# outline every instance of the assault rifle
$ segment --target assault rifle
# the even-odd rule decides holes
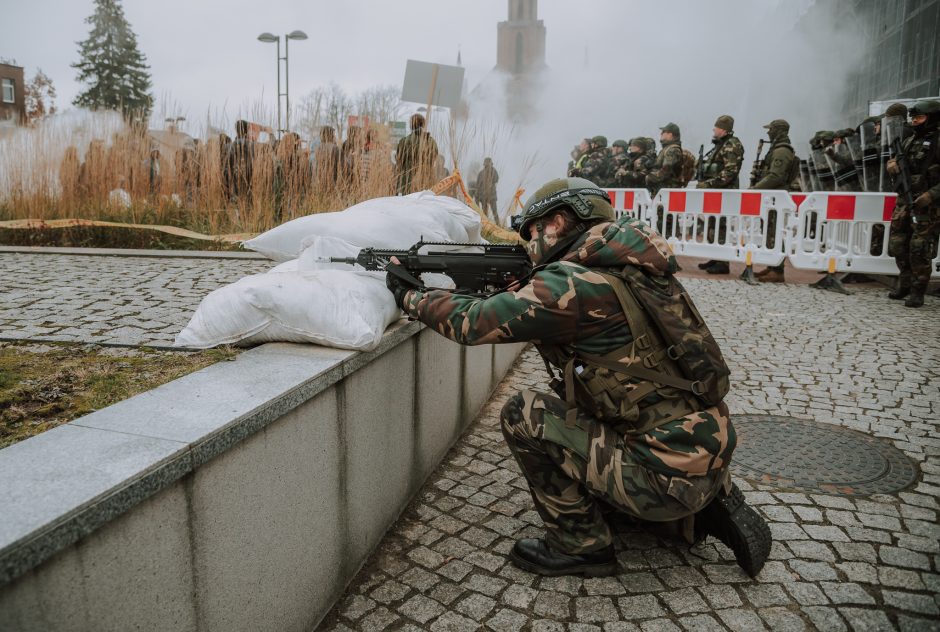
[[[761,155],[766,139],[761,138],[759,141],[756,158],[753,164],[750,176],[750,186],[752,187],[756,185],[759,180],[759,175],[761,167]]]
[[[899,172],[895,179],[898,186],[899,196],[903,196],[904,201],[906,202],[913,219],[914,200],[911,185],[911,181],[910,168],[907,157],[901,149],[901,138],[894,138],[890,144],[891,152],[898,168]]]
[[[416,280],[422,272],[445,274],[455,282],[457,293],[482,297],[501,291],[514,282],[524,280],[531,271],[531,262],[524,246],[516,245],[447,243],[443,242],[426,242],[422,240],[406,250],[397,250],[370,248],[361,249],[357,257],[341,258],[331,256],[330,261],[335,263],[356,264],[370,271],[384,271],[392,257],[396,257],[403,268]],[[478,252],[429,251],[425,253],[418,252],[425,246],[442,246],[480,249]]]
[[[704,144],[700,144],[700,147],[698,153],[698,162],[695,175],[695,179],[697,183],[704,181],[705,177],[704,154]]]

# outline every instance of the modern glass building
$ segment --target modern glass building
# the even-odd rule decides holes
[[[849,120],[860,120],[868,115],[868,102],[902,98],[908,99],[940,95],[940,0],[836,0],[841,6],[837,8],[844,17],[854,17],[860,24],[868,45],[860,61],[856,74],[850,78],[846,95],[845,112]]]

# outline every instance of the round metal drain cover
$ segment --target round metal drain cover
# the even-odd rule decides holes
[[[916,464],[902,452],[885,441],[847,428],[787,417],[758,415],[733,415],[732,420],[739,439],[732,458],[732,469],[735,474],[762,484],[800,491],[851,496],[896,492],[914,483],[919,475]]]

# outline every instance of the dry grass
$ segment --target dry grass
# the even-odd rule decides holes
[[[335,178],[318,176],[311,164],[310,151],[288,134],[277,144],[255,143],[250,175],[238,186],[238,174],[247,171],[232,159],[224,139],[216,135],[203,142],[183,143],[187,136],[164,133],[155,139],[146,129],[127,127],[115,113],[74,112],[44,121],[39,127],[18,129],[12,136],[0,139],[0,220],[40,219],[82,219],[153,225],[170,225],[210,235],[260,233],[292,218],[318,212],[338,210],[368,199],[396,194],[397,182],[394,151],[384,127],[373,128],[367,137],[364,130],[350,129],[340,154]],[[486,155],[499,156],[501,139],[512,144],[513,128],[464,121],[457,123],[440,116],[430,131],[438,140],[441,156],[460,169],[469,154],[474,162]],[[30,231],[0,228],[0,243],[109,245],[117,246],[127,239],[132,247],[172,247],[163,236],[120,234],[112,229],[55,231],[12,237]],[[420,164],[413,190],[428,188],[444,176],[441,164]],[[473,162],[469,171],[460,170],[467,185],[476,175]],[[525,158],[522,173],[523,179],[533,163]],[[505,218],[512,200],[507,199],[500,217]],[[160,147],[155,169],[151,151]],[[213,245],[193,243],[192,247],[205,248]]]
[[[146,349],[107,349],[71,344],[42,345],[14,343],[0,343],[0,449],[7,446],[190,373],[221,360],[234,359],[236,352],[227,347],[195,353],[154,351]]]

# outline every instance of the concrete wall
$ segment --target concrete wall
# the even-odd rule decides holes
[[[521,350],[521,345],[463,348],[412,322],[391,329],[376,352],[358,353],[298,345],[269,344],[0,451],[0,480],[18,482],[0,490],[0,627],[10,631],[163,629],[211,631],[309,630],[320,621],[434,467],[474,417]]]

